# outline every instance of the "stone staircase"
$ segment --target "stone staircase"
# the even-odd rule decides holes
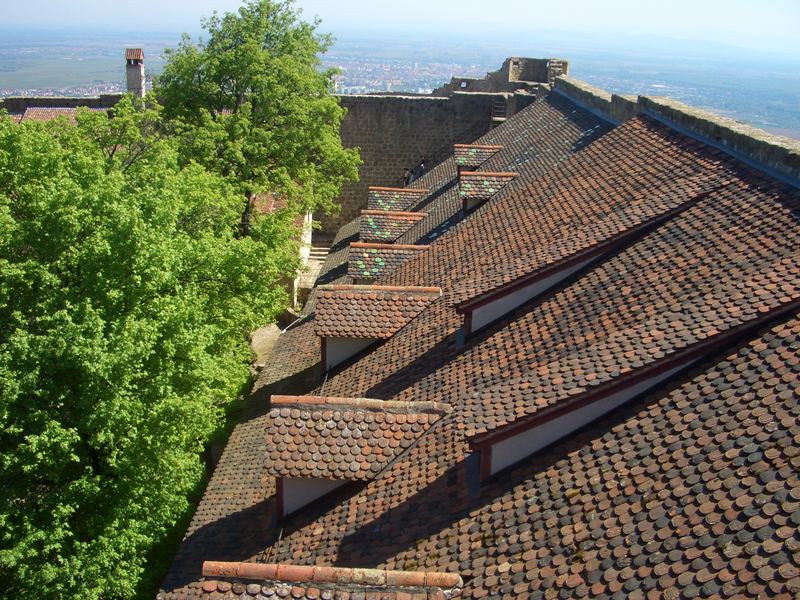
[[[314,240],[310,252],[306,267],[300,275],[298,279],[297,290],[297,301],[300,306],[304,305],[327,257],[331,246],[331,241],[323,240]]]

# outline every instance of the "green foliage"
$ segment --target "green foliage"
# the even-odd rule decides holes
[[[77,127],[66,122],[15,124],[0,115],[0,572],[3,576],[3,596],[18,597],[126,598],[135,595],[149,553],[188,508],[188,495],[203,478],[202,447],[222,421],[224,406],[237,396],[248,379],[246,333],[272,319],[288,300],[277,282],[295,270],[297,251],[288,210],[257,220],[253,236],[242,238],[235,233],[242,207],[236,182],[180,155],[180,141],[167,135],[158,106],[135,105],[129,97],[118,105],[111,120],[103,113],[79,113]]]
[[[181,139],[182,161],[195,161],[226,178],[244,194],[264,192],[283,194],[293,206],[305,211],[331,211],[343,183],[356,179],[360,160],[356,150],[342,148],[338,129],[345,112],[331,93],[333,71],[321,71],[318,55],[327,50],[331,43],[330,37],[315,33],[318,23],[302,22],[291,1],[249,0],[235,14],[215,15],[204,23],[209,40],[195,43],[186,36],[177,50],[169,52],[163,74],[158,79],[156,91]]]

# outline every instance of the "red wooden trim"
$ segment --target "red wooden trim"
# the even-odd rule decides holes
[[[523,417],[490,431],[478,434],[468,439],[469,446],[474,450],[492,445],[550,421],[574,410],[603,399],[612,394],[669,370],[685,362],[706,357],[724,348],[731,340],[747,332],[761,327],[779,316],[800,308],[800,300],[795,300],[773,310],[760,318],[696,344],[692,347],[654,364],[634,371],[627,377],[623,376],[619,379],[603,386],[599,390],[582,393],[569,402],[563,402],[552,408],[546,408],[531,415]]]

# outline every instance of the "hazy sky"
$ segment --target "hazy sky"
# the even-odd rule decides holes
[[[373,31],[379,29],[462,32],[472,34],[481,29],[494,34],[504,31],[520,34],[529,31],[554,30],[577,32],[603,32],[654,35],[673,38],[720,42],[745,47],[800,54],[800,0],[561,0],[546,2],[534,0],[508,0],[494,3],[483,0],[402,0],[396,3],[356,0],[298,0],[297,6],[302,8],[306,17],[319,16],[323,19],[323,30],[333,32]],[[79,25],[94,28],[98,26],[148,30],[196,31],[200,18],[216,11],[232,10],[240,5],[240,0],[124,0],[0,0],[0,25],[8,27]]]

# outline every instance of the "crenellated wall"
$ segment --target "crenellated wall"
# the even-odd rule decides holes
[[[667,97],[627,96],[612,94],[581,81],[566,77],[560,77],[555,80],[554,90],[594,113],[614,123],[620,123],[639,114],[643,114],[660,121],[674,129],[724,151],[752,166],[800,189],[800,141],[771,134],[763,130],[732,119],[719,116],[706,110],[695,108]]]
[[[110,108],[114,106],[118,103],[122,96],[121,94],[105,94],[98,97],[12,97],[0,98],[0,109],[3,109],[13,114],[18,113],[23,113],[27,108],[36,107],[45,107],[49,108],[56,107],[70,108],[77,107],[102,108]]]

